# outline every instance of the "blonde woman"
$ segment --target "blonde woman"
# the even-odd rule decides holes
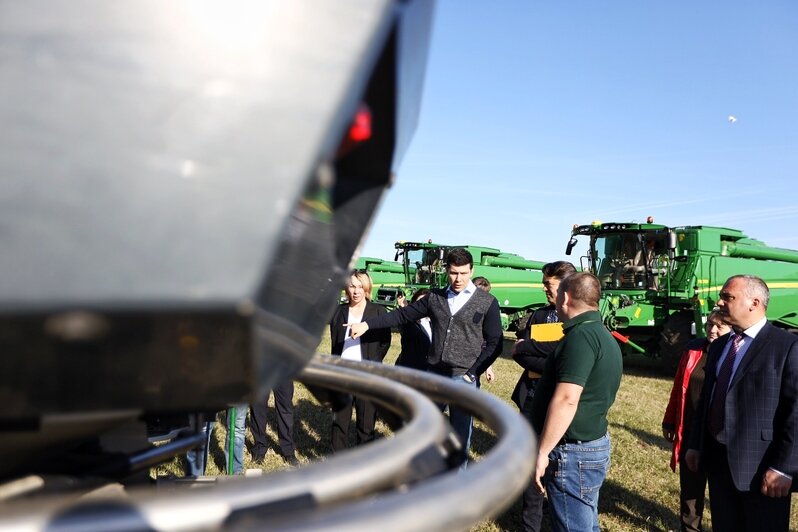
[[[358,323],[366,319],[386,313],[385,308],[370,301],[372,285],[369,275],[363,271],[353,271],[345,288],[348,301],[337,308],[330,322],[331,354],[350,360],[364,360],[382,362],[391,344],[391,329],[372,330],[356,339],[351,338],[349,330],[344,324]],[[335,452],[348,448],[348,435],[353,404],[356,412],[357,445],[374,440],[375,434],[376,406],[362,399],[348,396],[342,405],[336,405],[333,410],[333,419],[331,437],[332,447]]]

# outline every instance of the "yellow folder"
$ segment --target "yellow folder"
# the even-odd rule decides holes
[[[531,339],[538,341],[559,341],[564,335],[562,322],[556,322],[554,323],[532,324],[530,333]],[[540,378],[540,374],[531,370],[528,370],[528,376],[532,379]]]
[[[538,341],[558,341],[564,336],[562,322],[556,322],[554,323],[532,324],[530,333],[531,339]]]

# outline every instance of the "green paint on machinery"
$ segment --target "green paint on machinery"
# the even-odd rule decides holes
[[[466,248],[472,255],[474,260],[473,277],[484,276],[491,284],[491,293],[498,299],[504,329],[515,327],[529,312],[546,304],[546,299],[543,291],[541,270],[545,262],[529,260],[515,254],[503,252],[494,248],[467,245],[457,246],[431,243],[397,242],[395,246],[396,254],[393,261],[361,256],[356,263],[356,268],[366,270],[373,280],[372,301],[391,308],[395,307],[398,295],[402,292],[409,301],[413,293],[420,288],[442,288],[448,284],[445,268],[445,257],[449,250],[456,247]]]
[[[650,217],[647,223],[595,223],[588,225],[574,226],[565,254],[570,254],[579,237],[589,238],[589,248],[586,256],[581,257],[582,269],[596,274],[602,285],[601,312],[608,327],[621,342],[624,352],[640,351],[653,356],[660,356],[667,367],[674,368],[687,341],[694,336],[703,336],[706,317],[718,300],[718,294],[726,279],[735,274],[751,274],[762,278],[769,285],[771,296],[766,316],[775,324],[787,329],[798,329],[798,251],[769,247],[762,242],[748,237],[738,230],[719,227],[699,226],[668,227],[655,224]]]

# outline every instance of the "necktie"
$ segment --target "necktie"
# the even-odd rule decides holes
[[[710,434],[716,436],[723,430],[725,418],[725,407],[727,391],[729,386],[737,353],[744,337],[744,334],[735,334],[726,357],[719,371],[710,408],[708,424]]]

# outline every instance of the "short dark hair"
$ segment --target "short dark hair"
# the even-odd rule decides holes
[[[545,264],[542,269],[542,272],[545,277],[552,277],[561,280],[573,274],[577,271],[573,264],[567,261],[556,261]]]
[[[491,283],[486,277],[482,276],[478,276],[471,279],[474,285],[487,291],[490,292],[491,288]]]
[[[473,267],[473,258],[470,252],[463,248],[453,248],[448,253],[446,257],[446,264],[447,268],[454,266],[466,266]]]
[[[598,305],[601,293],[600,283],[597,277],[589,272],[577,272],[563,279],[560,283],[559,290],[568,293],[573,300],[578,301],[591,308],[598,308]]]

